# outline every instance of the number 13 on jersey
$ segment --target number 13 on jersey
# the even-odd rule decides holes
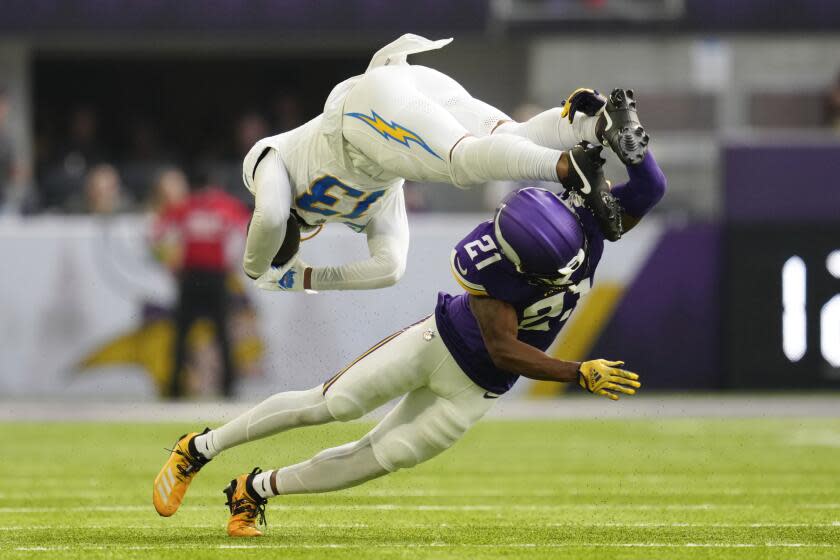
[[[296,204],[299,209],[328,216],[338,216],[347,220],[357,219],[365,214],[370,207],[374,203],[385,194],[385,190],[375,191],[367,193],[344,184],[334,176],[325,176],[312,183],[308,192],[297,197]],[[349,198],[354,205],[350,211],[342,213],[339,209],[347,204],[341,204]]]

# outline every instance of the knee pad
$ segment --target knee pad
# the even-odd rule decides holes
[[[382,466],[391,472],[405,468],[411,468],[434,457],[452,446],[466,431],[470,424],[451,411],[442,411],[431,418],[427,417],[414,423],[405,424],[382,434],[373,434],[371,443],[375,456]]]
[[[328,410],[335,420],[344,422],[360,418],[367,412],[362,405],[350,396],[342,393],[341,391],[333,388],[325,394]]]

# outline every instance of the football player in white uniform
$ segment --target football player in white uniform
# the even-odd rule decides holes
[[[409,33],[377,51],[365,73],[338,84],[329,95],[322,114],[297,129],[258,141],[246,156],[243,166],[243,181],[255,197],[255,209],[248,232],[243,268],[261,289],[284,291],[374,289],[396,284],[405,270],[409,238],[402,188],[404,180],[443,183],[464,187],[492,180],[521,180],[562,181],[567,187],[581,185],[585,195],[589,181],[569,150],[582,141],[610,146],[626,164],[642,160],[648,140],[637,118],[631,91],[616,90],[607,102],[590,89],[577,89],[561,107],[551,109],[523,123],[514,122],[507,114],[473,97],[453,79],[431,68],[407,64],[406,56],[447,46],[451,39],[432,41]],[[309,231],[327,222],[341,222],[368,237],[369,259],[338,266],[310,267],[295,255],[279,264],[275,259],[290,226]],[[596,214],[614,222],[608,193],[595,193],[587,200]]]

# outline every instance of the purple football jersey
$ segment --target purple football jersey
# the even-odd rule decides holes
[[[457,244],[451,255],[452,273],[467,293],[454,296],[443,292],[439,293],[435,314],[440,336],[463,371],[478,385],[492,393],[501,394],[509,390],[518,378],[518,374],[499,369],[494,365],[486,348],[477,322],[469,307],[469,294],[492,297],[507,302],[515,308],[519,319],[518,340],[544,351],[550,346],[566,322],[581,296],[590,287],[596,267],[602,255],[604,238],[592,214],[586,208],[577,208],[576,212],[580,218],[588,243],[588,251],[583,265],[571,276],[572,288],[567,291],[551,294],[546,288],[531,285],[499,251],[492,220],[482,223]]]

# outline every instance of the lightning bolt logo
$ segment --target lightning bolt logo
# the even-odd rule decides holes
[[[393,121],[389,123],[380,116],[375,111],[371,110],[371,116],[361,113],[346,113],[346,115],[360,120],[375,130],[385,138],[394,140],[408,148],[411,147],[409,142],[414,142],[430,154],[439,159],[443,159],[435,153],[427,143],[417,134]]]

